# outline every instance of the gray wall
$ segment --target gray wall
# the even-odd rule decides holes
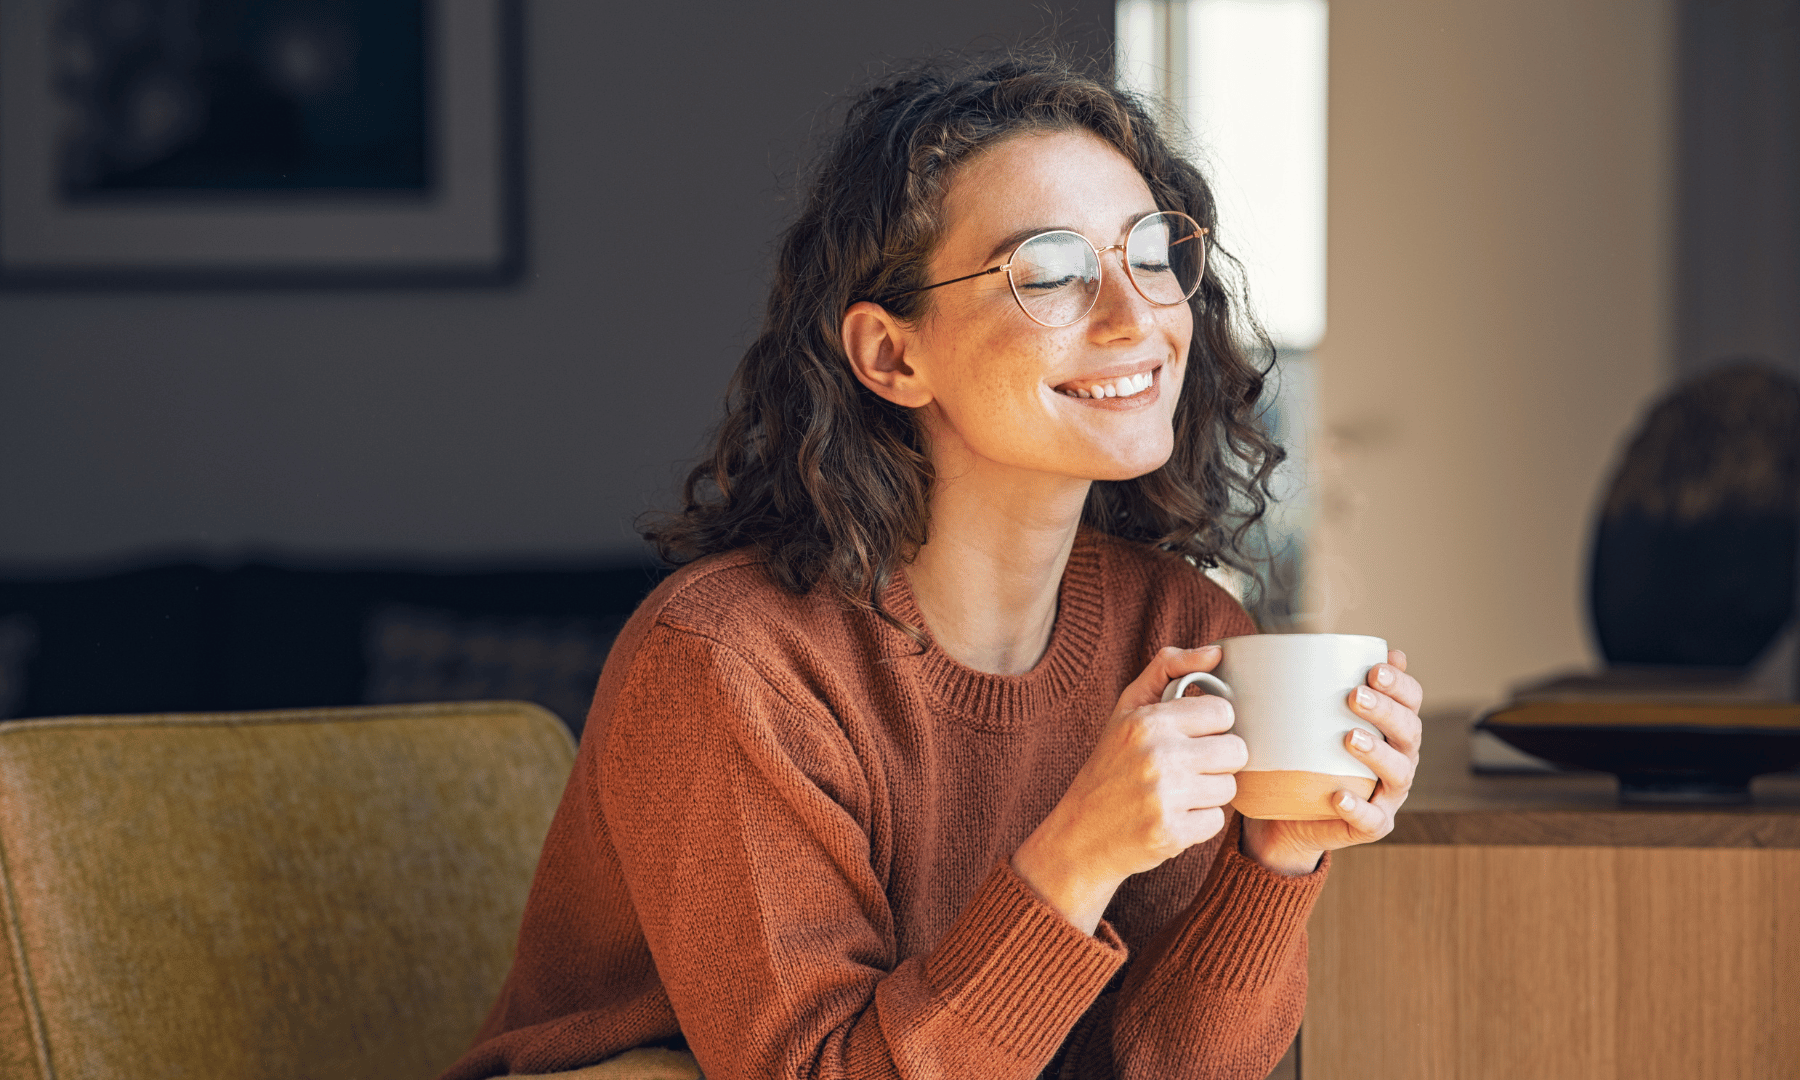
[[[1722,361],[1749,356],[1781,364],[1800,377],[1800,4],[1793,0],[1682,0],[1678,7],[1679,187],[1677,280],[1677,369],[1686,376]]]
[[[631,4],[538,0],[526,4],[530,270],[515,288],[405,291],[0,292],[0,564],[46,567],[135,557],[154,549],[186,548],[228,557],[252,549],[312,558],[636,557],[642,551],[629,522],[641,510],[671,502],[675,483],[717,416],[724,383],[754,329],[774,240],[793,209],[792,178],[833,100],[892,60],[944,49],[1014,43],[1051,23],[1043,0]],[[1102,52],[1110,46],[1111,2],[1056,0],[1057,36]]]
[[[1408,653],[1435,709],[1492,702],[1512,683],[1593,663],[1583,587],[1592,516],[1615,453],[1670,374],[1674,179],[1674,0],[1382,0],[1334,4],[1331,15],[1327,329],[1316,354],[1320,424],[1314,456],[1317,506],[1307,578],[1319,630],[1380,635]]]

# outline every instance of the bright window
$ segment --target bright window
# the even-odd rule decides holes
[[[1303,351],[1313,349],[1325,330],[1325,280],[1327,0],[1120,0],[1116,8],[1119,69],[1127,85],[1171,114],[1186,147],[1207,172],[1219,201],[1221,244],[1245,264],[1254,307],[1279,347]]]

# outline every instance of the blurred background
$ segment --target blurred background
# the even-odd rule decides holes
[[[1285,357],[1276,414],[1297,455],[1271,541],[1289,559],[1281,619],[1304,628],[1380,634],[1406,651],[1437,702],[1484,702],[1521,678],[1597,660],[1584,593],[1588,554],[1605,481],[1647,404],[1677,380],[1744,355],[1800,372],[1800,18],[1789,0],[1120,0],[596,4],[578,0],[437,0],[381,22],[345,2],[0,1],[0,573],[0,715],[404,700],[453,692],[531,697],[515,680],[538,679],[576,727],[614,619],[653,579],[632,518],[670,504],[757,322],[774,241],[796,209],[797,178],[843,95],[908,57],[1051,38],[1110,66],[1177,118],[1232,197],[1222,230]],[[253,688],[212,660],[147,660],[141,641],[187,634],[279,674]],[[291,667],[305,619],[340,635],[329,679]],[[130,609],[143,616],[131,642],[82,630]],[[171,678],[169,664],[188,665],[158,700],[125,684]],[[115,593],[70,598],[71,583],[105,580]],[[238,153],[232,131],[262,131],[266,144]],[[251,235],[279,260],[231,247]]]

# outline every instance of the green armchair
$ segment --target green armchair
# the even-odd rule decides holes
[[[572,764],[574,747],[563,724],[537,705],[473,703],[218,714],[63,718],[0,724],[0,1080],[126,1080],[130,1078],[429,1080],[465,1051],[506,973],[538,852]]]

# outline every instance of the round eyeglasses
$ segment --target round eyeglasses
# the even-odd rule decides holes
[[[982,271],[893,295],[893,299],[1005,271],[1015,298],[1029,319],[1047,327],[1065,327],[1083,319],[1096,305],[1101,286],[1101,255],[1121,248],[1128,279],[1144,300],[1159,306],[1173,306],[1189,300],[1199,288],[1205,265],[1205,229],[1185,213],[1165,211],[1148,214],[1133,225],[1124,243],[1096,249],[1084,235],[1070,230],[1053,230],[1031,236],[1015,248],[1008,262]]]

